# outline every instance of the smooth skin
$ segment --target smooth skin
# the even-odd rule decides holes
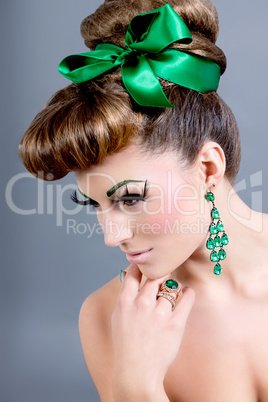
[[[87,298],[82,307],[79,321],[81,340],[86,362],[103,402],[135,401],[174,402],[268,402],[268,349],[267,345],[268,333],[268,253],[267,249],[268,233],[267,216],[254,212],[240,199],[224,176],[225,168],[225,158],[221,147],[213,142],[207,142],[201,149],[195,164],[191,168],[180,170],[177,156],[170,152],[157,157],[140,152],[140,148],[134,144],[120,152],[108,157],[101,165],[92,167],[89,171],[75,171],[78,185],[82,192],[98,202],[97,216],[104,230],[104,239],[107,246],[119,246],[124,253],[152,249],[148,258],[138,264],[132,263],[128,269],[122,285],[117,277]],[[226,247],[227,257],[222,263],[223,273],[215,277],[206,244],[211,205],[203,199],[207,190],[212,190],[215,195],[215,202],[230,240]],[[112,204],[124,192],[123,187],[112,197],[107,197],[107,191],[115,184],[127,179],[148,180],[149,186],[147,199],[132,206],[120,203]],[[184,289],[174,311],[169,302],[163,298],[155,299],[160,283],[171,277],[179,281]],[[171,224],[180,221],[181,232],[166,233],[163,229],[167,221]],[[111,222],[121,227],[120,236],[109,229]],[[136,184],[136,191],[142,192],[144,184]],[[159,232],[154,232],[152,223],[158,223]],[[168,193],[173,201],[172,208],[167,201]],[[140,230],[147,223],[152,230]],[[136,222],[128,227],[130,216]]]

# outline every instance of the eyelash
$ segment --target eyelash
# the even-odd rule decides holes
[[[70,196],[72,200],[73,201],[77,204],[85,206],[88,205],[92,206],[96,208],[100,205],[99,204],[93,200],[89,198],[83,201],[78,199],[77,196],[77,191],[75,190]]]
[[[126,194],[120,197],[117,196],[118,200],[116,200],[112,201],[116,204],[120,202],[122,202],[129,207],[136,205],[138,201],[145,201],[147,194],[147,181],[146,179],[143,194],[133,193],[134,194],[129,194],[128,189],[126,184]],[[94,208],[98,208],[99,204],[95,201],[89,198],[83,201],[79,200],[77,197],[77,193],[75,190],[71,195],[71,200],[80,205],[86,206],[87,205],[93,206]],[[133,203],[135,204],[127,204],[128,201],[137,201]]]
[[[124,202],[128,207],[131,207],[137,204],[137,202],[136,202],[133,204],[126,204],[127,201],[145,201],[147,194],[147,179],[145,182],[143,194],[138,194],[132,193],[134,194],[129,194],[128,189],[126,184],[126,194],[120,197],[117,196],[118,200],[114,201],[116,204],[120,202]]]

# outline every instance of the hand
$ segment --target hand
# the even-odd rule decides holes
[[[129,399],[138,395],[159,395],[159,390],[163,388],[163,381],[168,368],[178,353],[186,322],[194,301],[194,292],[188,288],[183,290],[183,294],[173,311],[170,302],[162,297],[156,298],[159,287],[168,277],[157,280],[147,279],[140,291],[140,284],[142,275],[137,265],[131,265],[123,281],[112,318],[112,331],[114,356],[113,387],[116,394],[123,397],[127,395]],[[154,397],[152,400],[161,400]],[[121,400],[119,396],[116,400]]]

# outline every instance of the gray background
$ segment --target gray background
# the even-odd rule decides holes
[[[81,223],[87,222],[93,227],[96,219],[84,212],[71,216],[63,215],[62,226],[57,226],[58,213],[47,214],[47,196],[52,194],[54,209],[57,203],[56,194],[75,179],[71,175],[57,183],[44,183],[38,188],[37,180],[26,177],[16,182],[13,188],[12,199],[20,209],[39,208],[39,214],[23,215],[12,211],[4,195],[7,184],[15,175],[26,172],[19,160],[17,149],[21,136],[35,115],[54,92],[69,83],[57,71],[57,65],[62,58],[69,54],[86,51],[78,30],[81,20],[93,11],[103,1],[93,0],[1,0],[0,6],[1,74],[1,193],[2,197],[1,220],[1,343],[0,402],[88,401],[94,402],[99,400],[85,365],[80,345],[77,323],[80,306],[87,295],[118,274],[119,270],[127,266],[127,262],[117,249],[110,249],[103,246],[102,236],[98,234],[89,239],[87,234],[67,233],[67,220],[72,218]],[[264,213],[268,211],[267,196],[267,130],[266,126],[267,104],[267,2],[263,0],[214,0],[219,13],[221,29],[218,44],[225,50],[228,60],[228,69],[221,81],[219,92],[233,110],[237,118],[241,132],[243,157],[240,172],[237,178],[241,197],[251,206],[254,199],[253,193],[262,192]],[[70,210],[74,207],[69,199],[70,190],[64,192],[64,208]],[[262,171],[262,186],[260,180],[250,180],[250,175]],[[45,194],[38,202],[37,192]],[[44,213],[40,210],[44,202]]]

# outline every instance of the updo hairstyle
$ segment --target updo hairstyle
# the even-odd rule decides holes
[[[141,107],[133,100],[123,86],[120,67],[90,81],[78,84],[72,84],[57,92],[48,102],[44,108],[35,118],[26,132],[20,144],[20,156],[24,165],[34,175],[50,181],[64,177],[68,172],[83,169],[87,169],[94,165],[102,163],[105,157],[119,151],[128,145],[135,139],[142,150],[158,154],[170,150],[177,152],[179,162],[185,167],[190,167],[194,162],[202,145],[210,140],[218,143],[224,151],[226,158],[226,177],[232,184],[239,169],[240,157],[240,144],[238,128],[233,114],[230,109],[214,90],[203,94],[163,80],[159,80],[167,97],[176,108]],[[224,53],[215,45],[219,28],[217,11],[209,0],[107,0],[93,14],[84,19],[81,25],[81,33],[87,47],[94,50],[99,43],[111,43],[124,48],[125,36],[130,20],[138,14],[148,12],[169,3],[185,22],[191,32],[193,39],[190,45],[174,44],[169,47],[212,59],[220,66],[221,74],[226,70],[226,59]]]

